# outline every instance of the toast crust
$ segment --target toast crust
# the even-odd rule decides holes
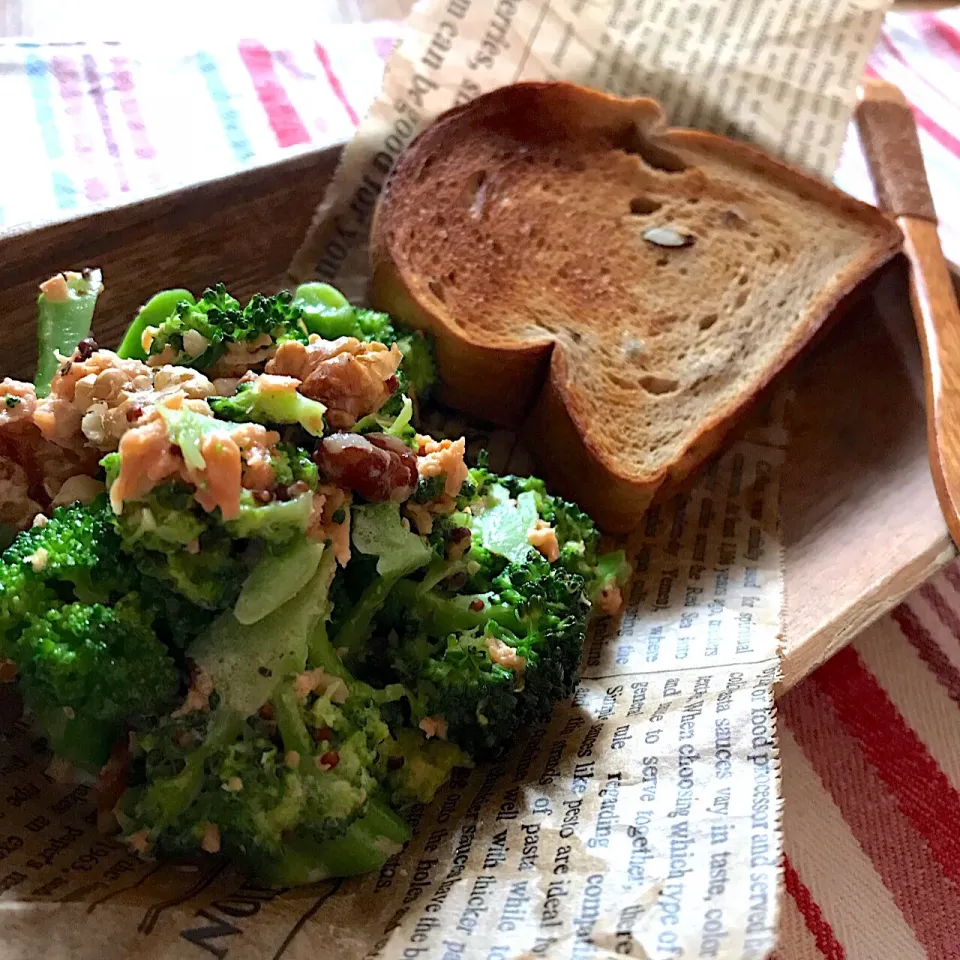
[[[748,145],[700,131],[667,128],[659,103],[647,98],[625,99],[565,83],[525,83],[502,88],[443,114],[409,146],[384,189],[374,215],[371,239],[373,305],[436,337],[442,400],[471,415],[521,428],[546,480],[586,509],[607,532],[631,530],[658,494],[674,488],[717,450],[736,421],[781,370],[807,345],[842,300],[901,247],[901,235],[895,224],[878,211]],[[589,398],[570,379],[569,341],[547,335],[515,341],[470,327],[450,312],[425,278],[412,268],[397,229],[410,214],[401,201],[409,184],[428,174],[430,157],[442,155],[466,128],[489,125],[502,137],[515,138],[518,150],[557,140],[574,143],[596,137],[616,138],[639,130],[638,149],[645,162],[667,165],[682,157],[687,181],[697,178],[697,158],[715,158],[751,177],[785,189],[803,201],[821,205],[863,226],[863,248],[810,300],[773,357],[732,398],[707,412],[684,438],[681,450],[656,470],[639,471],[605,446]]]

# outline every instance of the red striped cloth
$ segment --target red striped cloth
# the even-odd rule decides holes
[[[865,960],[960,957],[960,621],[960,566],[954,564],[788,694],[780,703],[781,751],[785,804],[786,889],[778,960],[808,960],[819,957]]]

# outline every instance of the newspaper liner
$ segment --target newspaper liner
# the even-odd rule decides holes
[[[2,957],[55,957],[410,958],[766,957],[775,942],[781,844],[779,782],[772,686],[777,678],[782,582],[776,508],[784,444],[781,410],[775,405],[704,475],[690,493],[653,511],[629,545],[638,567],[622,622],[599,621],[588,640],[581,689],[573,703],[559,706],[549,724],[530,728],[503,762],[457,774],[428,809],[414,811],[415,839],[376,875],[288,891],[265,890],[216,858],[150,864],[96,831],[91,787],[55,783],[44,748],[22,723],[0,748],[0,890],[6,903]],[[446,0],[418,5],[385,77],[384,91],[352,145],[290,274],[335,279],[355,295],[362,294],[366,268],[363,245],[375,198],[395,157],[429,118],[454,103],[518,78],[569,78],[626,93],[652,93],[666,104],[671,120],[746,136],[823,174],[832,169],[849,115],[855,83],[887,5],[883,0],[752,0],[746,4],[563,0]],[[500,464],[519,471],[526,464],[507,434],[485,438]]]

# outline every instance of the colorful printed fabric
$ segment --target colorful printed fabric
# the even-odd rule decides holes
[[[124,43],[42,45],[0,41],[0,95],[4,118],[3,176],[0,180],[0,226],[59,218],[228,174],[238,169],[269,163],[297,151],[347,140],[380,86],[383,64],[400,33],[396,23],[333,27],[322,37],[270,45],[253,39],[178,54]]]
[[[960,960],[960,566],[955,565],[916,593],[782,700],[780,705],[782,765],[785,797],[785,888],[779,960],[916,960]],[[292,152],[347,139],[379,86],[382,65],[400,31],[394,23],[329,29],[321,40],[304,38],[278,44],[252,40],[176,54],[123,44],[32,45],[0,42],[0,100],[4,108],[3,176],[0,180],[0,225],[62,217],[272,161]],[[947,255],[960,264],[960,11],[937,15],[890,15],[868,70],[899,85],[914,105]],[[836,179],[843,188],[868,200],[872,195],[862,156],[852,134]]]

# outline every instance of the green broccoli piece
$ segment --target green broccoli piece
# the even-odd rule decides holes
[[[178,675],[173,662],[153,628],[150,614],[144,611],[136,594],[129,594],[110,607],[101,604],[69,603],[30,617],[11,654],[26,703],[35,711],[51,742],[54,752],[89,769],[96,769],[108,759],[111,747],[122,734],[125,722],[133,715],[151,715],[168,702],[178,683]]]
[[[151,713],[160,707],[176,682],[176,672],[153,626],[154,606],[142,603],[132,591],[137,578],[126,561],[104,496],[89,505],[57,508],[45,524],[20,534],[0,559],[0,623],[3,631],[0,652],[16,665],[20,689],[58,753],[92,770],[106,759],[129,714]]]
[[[410,690],[413,724],[438,716],[446,722],[448,738],[476,758],[498,754],[512,742],[519,727],[546,719],[555,703],[571,695],[576,687],[589,609],[582,578],[540,558],[532,558],[508,565],[493,581],[494,592],[482,594],[452,594],[438,586],[424,592],[414,581],[404,580],[395,586],[378,624],[389,638],[372,670],[382,676],[384,667]],[[523,659],[519,666],[501,666],[495,653],[512,652]]]
[[[223,356],[231,343],[248,343],[266,335],[276,344],[291,339],[307,341],[307,332],[301,320],[301,309],[293,304],[293,296],[285,290],[271,297],[256,293],[243,308],[222,283],[206,291],[196,304],[184,298],[175,303],[169,316],[159,324],[148,352],[149,356],[159,356],[170,348],[170,362],[203,370],[210,368]],[[190,332],[199,336],[185,338]]]
[[[494,502],[498,508],[505,495],[520,505],[525,501],[534,503],[537,516],[554,527],[560,549],[559,564],[567,570],[584,578],[588,598],[592,602],[606,589],[625,586],[633,571],[623,551],[600,552],[600,534],[591,518],[575,504],[547,493],[544,481],[535,477],[498,476],[489,471],[484,461],[470,471],[470,482],[475,488],[474,504],[482,500],[485,507]],[[480,564],[484,571],[496,570],[498,564],[487,556],[487,550],[503,554],[482,537],[475,538],[475,549],[471,551],[471,559]],[[480,512],[478,526],[494,526],[486,512]],[[515,537],[513,542],[519,551],[523,547]],[[438,530],[436,536],[443,536],[444,530]],[[461,510],[465,505],[457,503]]]
[[[364,645],[368,639],[372,622],[394,586],[400,579],[427,565],[433,553],[424,540],[402,525],[398,503],[388,502],[354,506],[352,510],[352,542],[359,554],[377,558],[376,566],[365,581],[366,585],[345,616],[339,617],[335,646],[346,649],[351,659],[362,658],[365,652]]]
[[[324,434],[324,416],[327,410],[323,403],[308,398],[296,390],[274,391],[264,390],[262,377],[240,384],[232,397],[210,398],[209,403],[215,415],[221,419],[236,422],[250,421],[266,425],[283,424],[300,424],[311,436],[320,437]]]
[[[396,437],[412,448],[416,449],[416,430],[413,424],[413,404],[411,399],[405,395],[402,389],[398,389],[385,403],[380,409],[362,418],[351,428],[351,432],[363,434],[372,432],[383,433]]]
[[[51,382],[60,364],[58,356],[71,356],[79,343],[89,335],[97,300],[103,286],[100,271],[87,269],[80,273],[63,274],[63,296],[53,298],[50,293],[44,292],[39,295],[37,325],[38,358],[35,384],[37,397],[48,396]]]
[[[318,468],[307,450],[294,444],[280,442],[274,450],[271,461],[276,477],[276,487],[285,488],[302,481],[311,490],[315,490],[319,482]]]
[[[393,804],[401,808],[414,803],[428,804],[447,780],[455,767],[473,767],[473,762],[465,752],[455,744],[439,738],[427,739],[420,730],[402,727],[395,732],[388,746],[386,786]]]
[[[130,572],[121,555],[120,541],[113,529],[105,497],[101,496],[88,506],[59,506],[44,525],[19,533],[0,557],[0,656],[7,656],[29,616],[40,614],[62,599],[105,602],[128,591],[132,585]]]
[[[331,553],[297,596],[254,624],[240,625],[230,612],[222,615],[188,653],[213,683],[215,707],[209,714],[193,714],[169,720],[138,738],[135,767],[141,779],[123,800],[128,834],[145,831],[161,852],[181,854],[212,848],[212,844],[249,865],[267,882],[293,884],[374,870],[410,836],[407,826],[383,804],[380,784],[385,775],[391,733],[379,713],[376,693],[348,675],[320,628],[329,613],[328,589],[335,564]],[[292,681],[307,667],[319,668],[313,689],[298,698]]]
[[[306,533],[313,507],[313,494],[308,490],[291,500],[284,501],[276,500],[266,504],[258,504],[249,490],[242,490],[240,500],[240,508],[238,516],[223,524],[225,530],[230,536],[238,539],[257,538],[277,544],[281,544]]]
[[[120,542],[112,526],[112,514],[103,494],[87,506],[73,505],[56,508],[44,524],[20,533],[0,559],[3,566],[13,568],[30,579],[47,583],[61,582],[72,586],[78,599],[107,601],[110,596],[125,592],[131,583],[129,573],[120,553]],[[18,575],[11,573],[15,581]]]
[[[444,490],[446,478],[443,474],[440,474],[429,477],[423,477],[419,478],[417,486],[411,499],[418,504],[424,504],[437,499],[441,496]]]
[[[437,373],[434,343],[430,338],[420,331],[400,332],[396,341],[403,358],[401,362],[400,369],[412,393],[421,403],[427,400],[437,379]]]

